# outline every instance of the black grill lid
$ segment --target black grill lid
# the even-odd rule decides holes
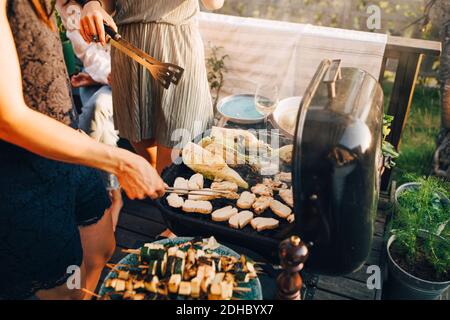
[[[383,95],[382,90],[376,79],[363,70],[352,68],[341,68],[340,61],[323,60],[304,95],[297,119],[294,148],[293,167],[293,183],[297,232],[305,242],[312,242],[310,260],[305,264],[309,270],[318,273],[336,275],[346,274],[355,271],[364,264],[370,252],[377,207],[379,177],[377,164],[381,155],[381,138]]]

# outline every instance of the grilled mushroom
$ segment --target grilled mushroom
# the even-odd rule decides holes
[[[242,211],[233,216],[229,219],[229,225],[233,228],[237,229],[241,229],[245,227],[246,225],[250,223],[254,216],[252,212],[250,211]]]
[[[227,191],[237,192],[238,190],[238,186],[236,183],[227,181],[223,181],[221,182],[214,182],[211,184],[211,188],[212,190]]]
[[[285,219],[286,218],[287,218],[292,212],[291,208],[290,208],[279,201],[277,200],[272,200],[270,204],[270,207],[273,212],[278,216]]]
[[[268,207],[269,209],[270,204],[273,199],[272,197],[268,197],[262,196],[256,200],[252,206],[252,207],[254,210],[255,214],[259,215],[260,214],[266,210]]]
[[[193,213],[210,214],[212,211],[212,205],[209,201],[191,200],[186,200],[182,206],[182,210],[189,213]]]
[[[245,191],[241,193],[240,197],[237,202],[237,206],[242,209],[250,209],[255,201],[256,199],[256,195],[250,192],[246,191]]]
[[[232,207],[233,206],[228,206],[217,210],[212,213],[212,217],[213,221],[220,222],[228,221],[232,216],[238,213],[238,211],[237,209]]]
[[[184,203],[184,199],[175,193],[171,193],[166,199],[169,205],[170,206],[174,208],[180,208],[182,207]]]
[[[283,201],[292,208],[294,207],[293,195],[293,191],[291,187],[290,189],[288,189],[280,190],[279,193],[280,196]]]
[[[188,182],[188,189],[191,190],[196,190],[203,189],[204,185],[204,179],[202,174],[197,173],[192,176],[191,177]]]
[[[260,196],[272,197],[273,196],[273,192],[271,188],[263,184],[257,184],[251,188],[252,193],[253,193]]]
[[[251,223],[252,226],[255,230],[260,231],[268,230],[277,228],[279,225],[279,221],[275,219],[271,218],[257,217],[252,220]]]

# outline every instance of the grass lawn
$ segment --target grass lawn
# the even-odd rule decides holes
[[[407,175],[410,174],[423,176],[430,174],[433,155],[436,146],[435,141],[440,128],[441,121],[440,118],[440,100],[438,88],[431,88],[420,85],[416,87],[410,114],[403,132],[400,148],[400,157],[396,160],[397,165],[392,176],[397,181],[397,185],[408,181]],[[384,89],[387,104],[392,88],[392,82],[385,82]]]

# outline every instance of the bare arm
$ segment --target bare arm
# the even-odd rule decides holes
[[[223,7],[224,3],[225,0],[201,0],[203,4],[206,8],[207,10],[214,11],[212,10],[217,10]]]
[[[112,14],[115,10],[116,1],[114,0],[101,0],[102,3],[107,13]]]
[[[122,149],[110,147],[96,142],[87,136],[51,118],[32,110],[25,104],[22,91],[22,82],[17,54],[6,14],[6,0],[0,0],[0,39],[2,39],[2,50],[0,50],[0,106],[0,139],[19,146],[44,157],[60,161],[84,165],[96,168],[116,174],[128,195],[133,198],[142,198],[146,196],[156,197],[164,192],[164,186],[162,181],[151,166],[141,157]]]

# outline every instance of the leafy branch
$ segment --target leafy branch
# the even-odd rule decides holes
[[[394,117],[389,115],[385,114],[383,120],[383,134],[382,151],[384,159],[384,166],[389,169],[393,168],[396,165],[395,160],[399,157],[399,153],[397,152],[395,148],[387,139],[391,131],[391,126],[394,119]]]
[[[213,102],[214,110],[216,110],[221,91],[223,87],[224,83],[224,76],[228,71],[225,62],[225,60],[230,56],[221,54],[223,47],[211,46],[211,55],[206,59],[208,71],[207,75],[208,79],[213,98]]]
[[[417,19],[405,26],[402,31],[404,31],[409,28],[415,25],[420,24],[421,28],[422,31],[426,30],[427,27],[431,20],[431,16],[430,18],[432,8],[434,7],[438,0],[429,0],[425,6],[423,15],[421,16]]]

